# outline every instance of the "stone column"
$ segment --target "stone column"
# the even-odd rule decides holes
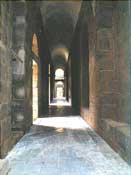
[[[53,95],[54,87],[54,78],[55,80],[54,69],[52,65],[51,64],[50,71],[50,101],[54,100],[53,99]]]
[[[71,102],[71,58],[69,56],[68,61],[68,90],[69,102]]]
[[[72,45],[72,49],[70,54],[71,62],[71,89],[72,103],[72,107],[75,113],[75,114],[79,114],[80,112],[80,58],[79,47],[80,49],[79,44],[80,43],[79,36],[79,28],[77,28],[75,34]]]
[[[48,108],[49,98],[48,100],[49,96],[49,92],[48,88],[49,88],[48,82],[49,84],[48,79],[48,64],[44,61],[41,59],[40,62],[39,78],[40,83],[39,96],[39,117],[42,117],[48,114]]]
[[[46,40],[44,40],[45,36],[43,32],[44,31],[42,31],[39,36],[38,44],[39,46],[39,55],[40,59],[39,72],[39,85],[38,100],[39,116],[40,117],[42,117],[48,115],[49,99],[49,82],[48,73],[49,59],[50,57],[48,49],[46,42]],[[43,44],[44,42],[44,46]]]
[[[0,39],[0,158],[4,158],[9,150],[10,150],[12,142],[11,143],[12,139],[11,120],[11,107],[12,89],[12,76],[11,61],[12,57],[11,56],[11,52],[10,48],[12,47],[12,31],[13,27],[12,22],[11,3],[9,2],[2,1],[0,4],[1,11],[0,12],[0,34],[1,32]],[[0,174],[2,174],[1,171],[3,172],[3,170],[1,170],[1,167],[3,167],[4,163],[0,161]]]
[[[66,100],[69,101],[69,76],[68,67],[67,65],[66,72],[66,80],[65,78],[66,84]]]
[[[13,79],[12,81],[13,85],[13,91],[12,102],[13,100],[12,107],[12,126],[13,130],[21,131],[25,132],[29,129],[32,123],[32,85],[31,81],[32,73],[32,57],[31,53],[32,39],[32,28],[28,20],[30,19],[26,18],[27,12],[27,6],[26,2],[20,1],[21,2],[13,3],[14,19],[14,27],[13,38],[15,42],[13,42],[13,48],[12,53],[13,61],[12,65],[13,69],[12,73]]]

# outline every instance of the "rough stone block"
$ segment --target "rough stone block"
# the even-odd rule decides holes
[[[8,116],[8,118],[6,118],[2,120],[1,120],[0,124],[1,138],[1,144],[7,139],[11,136],[11,120]]]
[[[100,102],[99,100],[100,104],[104,104],[102,105],[107,104],[116,105],[118,100],[117,99],[117,95],[113,93],[111,94],[105,94],[100,96]]]
[[[11,142],[12,137],[10,137],[5,140],[4,141],[1,145],[1,158],[5,158],[5,157],[11,148],[12,147]]]
[[[98,53],[97,51],[96,58],[96,62],[99,70],[113,70],[114,68],[114,66],[113,53],[109,51],[110,52],[105,52],[99,51]]]
[[[117,84],[114,78],[114,73],[115,75],[114,71],[101,71],[100,74],[100,83],[99,81],[100,85],[100,92],[104,94],[107,93],[117,92],[117,88],[116,90],[117,86]]]
[[[126,123],[119,122],[115,120],[112,120],[109,118],[105,119],[101,119],[99,123],[99,127],[100,126],[102,130],[102,134],[104,137],[112,146],[124,159],[129,161],[130,157],[130,146],[131,140],[130,136],[131,132],[130,130],[130,126]]]
[[[4,103],[0,104],[0,120],[4,118],[10,114],[11,112],[11,106],[10,108],[9,104],[2,104]]]
[[[115,120],[117,115],[116,106],[117,105],[106,104],[108,105],[101,105],[100,109],[101,111],[101,118],[107,118],[114,119]]]
[[[107,6],[107,4],[103,4],[104,1],[102,1],[101,5],[100,5],[98,9],[97,7],[97,19],[96,17],[97,21],[97,25],[101,27],[105,27],[110,28],[112,27],[113,11],[112,7],[111,6]]]
[[[9,163],[7,160],[1,160],[0,158],[0,175],[7,175],[10,168]]]

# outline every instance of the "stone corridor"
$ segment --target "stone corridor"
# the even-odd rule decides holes
[[[86,123],[81,117],[77,116],[71,116],[69,117],[62,117],[44,118],[40,118],[35,121],[31,129],[17,144],[9,154],[6,159],[9,159],[11,169],[8,175],[131,175],[131,170],[126,162],[123,161],[118,154],[113,151],[102,138],[95,133]]]
[[[39,1],[31,0],[1,0],[0,3],[0,175],[18,175],[131,175],[131,69],[131,0],[43,0]]]

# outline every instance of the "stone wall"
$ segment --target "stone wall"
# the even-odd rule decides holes
[[[0,64],[0,157],[2,158],[5,156],[12,146],[30,127],[32,123],[32,58],[33,60],[32,51],[32,37],[35,32],[35,27],[32,25],[36,25],[39,29],[38,25],[35,24],[35,17],[32,23],[32,15],[33,6],[24,1],[19,1],[15,2],[11,1],[2,1],[0,4]],[[33,15],[36,17],[35,12]]]
[[[29,130],[29,129],[32,124],[32,65],[33,59],[35,59],[32,51],[32,47],[33,35],[36,34],[37,36],[40,31],[41,27],[41,22],[38,11],[40,11],[39,10],[35,3],[22,1],[18,1],[14,3],[13,4],[13,19],[14,23],[13,38],[13,49],[14,53],[13,66],[12,64],[13,69],[12,73],[13,81],[12,86],[13,84],[12,105],[12,127],[13,131],[19,131],[24,133]]]
[[[76,84],[80,85],[80,112],[84,119],[106,140],[125,160],[130,161],[131,136],[130,131],[130,107],[131,103],[130,98],[130,69],[129,26],[129,10],[128,1],[123,2],[119,1],[111,2],[113,1],[94,1],[90,2],[83,2],[81,9],[77,26],[79,26],[79,31],[76,38],[73,40],[78,42],[79,49],[74,49],[74,53],[78,56],[80,61],[79,72],[81,76],[80,80],[77,79],[77,83]],[[89,75],[88,72],[88,66],[85,61],[89,61]],[[89,97],[89,107],[86,103]],[[86,76],[83,75],[86,71]],[[87,45],[83,43],[88,42]],[[86,36],[86,35],[88,36],[88,41]],[[89,90],[88,87],[88,82],[89,84]],[[74,41],[74,46],[76,44]],[[83,30],[86,28],[86,31]],[[85,35],[85,37],[81,36]],[[77,28],[76,31],[77,34]]]
[[[12,15],[11,13],[12,7],[10,2],[7,3],[3,1],[1,2],[0,3],[0,156],[1,158],[5,156],[10,148],[11,146],[11,140],[12,136],[11,131],[11,108],[12,88],[12,79],[11,60],[11,54],[12,54],[10,49],[12,46],[12,26],[13,28],[12,21]]]
[[[26,18],[26,6],[25,2],[16,2],[14,3],[13,4],[13,20],[14,24],[13,37],[13,50],[14,54],[12,68],[12,83],[13,87],[12,92],[13,92],[12,97],[12,129],[15,130],[24,130],[26,129],[25,122],[26,118],[25,117],[25,99],[26,93],[25,88],[25,76],[26,74],[25,69],[25,65],[26,59],[25,61],[26,53],[25,49],[26,39],[26,23],[27,25]]]
[[[129,67],[130,63],[129,46],[129,37],[128,18],[129,20],[128,11],[128,1],[124,2],[114,2],[100,3],[96,6],[98,10],[96,14],[97,16],[96,21],[97,19],[96,27],[97,25],[96,54],[96,60],[100,60],[98,64],[99,71],[98,76],[99,74],[99,86],[100,88],[98,92],[99,94],[99,103],[100,105],[98,111],[99,111],[98,122],[99,129],[97,129],[98,131],[106,140],[122,157],[128,161],[130,161],[130,141],[131,137],[130,130],[130,103],[131,105],[130,98],[130,71]],[[103,47],[104,45],[104,50],[101,46],[101,42]],[[104,13],[104,19],[102,18]]]

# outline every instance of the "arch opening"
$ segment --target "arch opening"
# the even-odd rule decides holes
[[[65,96],[65,73],[63,69],[61,68],[57,68],[55,71],[55,87],[54,94],[55,98],[60,99],[64,98]]]
[[[55,80],[64,79],[64,70],[61,68],[57,68],[55,72]]]
[[[32,65],[32,111],[33,121],[37,119],[38,117],[38,64],[36,60],[38,59],[38,43],[36,34],[34,34],[32,40],[32,51],[34,55],[33,54]]]

